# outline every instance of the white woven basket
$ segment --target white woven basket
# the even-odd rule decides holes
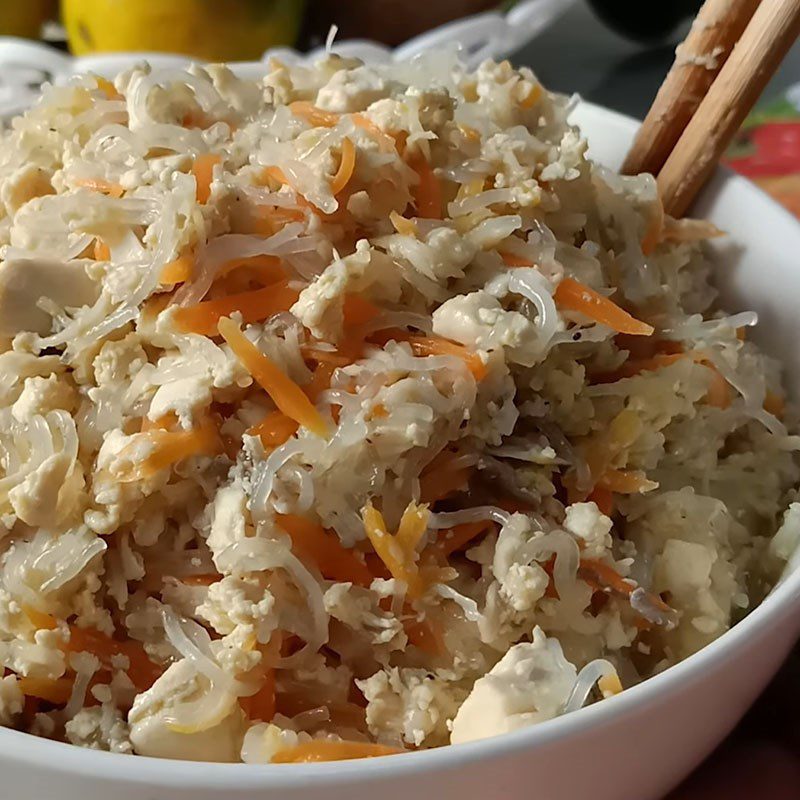
[[[458,45],[466,62],[473,65],[486,58],[496,58],[508,55],[531,40],[573,4],[574,0],[522,0],[505,13],[497,11],[487,12],[455,21],[419,35],[393,50],[378,43],[366,40],[338,40],[332,48],[338,54],[358,57],[370,63],[406,59],[427,50]],[[89,71],[109,77],[137,62],[147,60],[154,66],[184,66],[197,59],[160,53],[121,53],[73,57],[47,45],[13,37],[0,37],[0,116],[7,117],[20,112],[30,105],[44,81],[62,83],[72,75]],[[257,75],[264,72],[264,63],[273,55],[292,63],[315,59],[325,52],[323,47],[304,54],[290,48],[273,48],[266,51],[259,62],[241,62],[235,65],[238,73]]]

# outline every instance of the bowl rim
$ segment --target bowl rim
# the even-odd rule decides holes
[[[386,756],[360,760],[296,765],[221,763],[134,756],[91,750],[0,727],[0,749],[4,758],[41,770],[43,761],[60,774],[91,775],[93,779],[168,789],[172,787],[241,790],[327,787],[404,777],[409,773],[420,774],[455,770],[462,766],[512,756],[522,751],[549,746],[576,734],[611,725],[631,711],[652,706],[704,680],[707,672],[721,668],[736,652],[769,636],[771,629],[789,621],[800,609],[800,558],[796,558],[771,593],[743,619],[706,647],[679,663],[616,696],[539,724],[490,738],[396,756]],[[794,216],[747,179],[720,168],[704,192],[704,199],[729,187],[765,212],[796,229],[800,246],[800,227]],[[640,123],[635,119],[582,99],[578,108],[601,123],[617,127],[627,137],[632,138]]]

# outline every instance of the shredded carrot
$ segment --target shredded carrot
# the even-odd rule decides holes
[[[424,592],[424,586],[415,557],[416,554],[404,548],[397,538],[388,533],[382,514],[369,502],[362,511],[362,515],[366,533],[376,553],[394,578],[403,581],[408,587],[408,595],[413,599],[419,598]]]
[[[300,117],[315,127],[333,127],[337,125],[340,119],[340,115],[336,113],[327,111],[319,108],[309,101],[296,101],[289,104],[289,108],[294,116]]]
[[[270,413],[260,422],[248,429],[247,434],[259,436],[265,449],[272,449],[285,443],[297,430],[299,426],[296,420],[292,419],[278,410]]]
[[[388,417],[389,413],[385,406],[381,403],[376,403],[372,408],[368,419],[384,419]]]
[[[596,486],[586,499],[595,503],[601,513],[610,518],[614,512],[614,496],[612,491],[608,489]]]
[[[463,360],[477,381],[483,380],[487,373],[487,368],[478,354],[470,351],[462,345],[444,338],[433,335],[429,336],[424,336],[397,329],[391,329],[371,337],[384,344],[393,339],[399,342],[407,342],[416,356],[452,355]]]
[[[514,268],[528,268],[534,266],[534,262],[522,257],[509,252],[500,252],[500,255],[505,265]]]
[[[104,92],[108,100],[118,100],[123,99],[123,95],[119,93],[111,81],[103,77],[97,77],[97,88]]]
[[[221,162],[221,157],[216,154],[204,154],[197,157],[192,166],[191,171],[195,178],[196,182],[196,199],[198,203],[203,204],[207,203],[211,192],[210,188],[213,175],[213,168]]]
[[[272,757],[272,763],[306,763],[335,761],[368,758],[398,754],[405,751],[396,748],[368,742],[342,741],[328,741],[317,739],[280,750]]]
[[[264,682],[258,691],[251,696],[239,698],[239,704],[249,720],[259,720],[265,722],[271,721],[276,711],[276,697],[275,674],[273,669],[267,668],[264,674]]]
[[[343,318],[345,327],[359,326],[370,322],[380,314],[381,310],[367,299],[357,294],[349,293],[345,295],[343,307]]]
[[[110,247],[100,238],[96,238],[94,244],[93,251],[94,261],[110,261],[111,257]]]
[[[124,188],[120,184],[99,178],[88,178],[84,179],[77,179],[74,184],[78,187],[84,188],[116,198],[120,198],[124,193]]]
[[[151,430],[142,435],[149,437],[153,446],[148,456],[132,468],[129,473],[120,478],[122,481],[139,480],[153,475],[187,458],[199,455],[214,456],[221,451],[221,442],[217,428],[211,419],[205,417],[195,429],[170,431],[160,430]]]
[[[395,536],[395,540],[404,552],[413,558],[419,543],[426,531],[429,517],[428,507],[424,505],[417,505],[412,503],[407,506],[402,516]]]
[[[277,514],[276,519],[277,524],[290,535],[294,551],[304,560],[313,562],[326,579],[352,583],[367,587],[371,584],[373,577],[366,565],[357,558],[354,551],[344,547],[336,534],[326,530],[320,525],[304,517],[296,515],[283,515]]]
[[[440,531],[438,539],[430,546],[446,557],[462,550],[469,544],[479,537],[493,528],[493,523],[488,520],[479,521],[460,524],[450,529]]]
[[[357,113],[350,116],[354,125],[366,131],[378,141],[380,151],[386,153],[394,152],[397,148],[397,142],[391,135],[385,132],[374,123],[362,114]]]
[[[665,220],[664,209],[661,199],[657,196],[654,202],[653,211],[650,217],[643,237],[641,243],[641,248],[644,255],[650,255],[655,249],[661,240],[662,240]]]
[[[31,606],[27,605],[23,605],[23,610],[26,615],[34,626],[38,629],[50,630],[54,630],[58,625],[57,621],[54,617]]]
[[[393,210],[390,213],[389,217],[397,233],[418,238],[418,228],[415,221],[406,218]]]
[[[637,320],[610,300],[575,280],[567,277],[560,282],[554,295],[555,302],[561,309],[580,313],[619,332],[634,335],[641,335],[648,336],[653,334],[655,328],[645,323]]]
[[[415,646],[426,654],[435,656],[440,655],[445,651],[444,643],[441,631],[428,619],[424,620],[420,620],[413,618],[404,621],[403,626],[409,643]]]
[[[647,479],[646,475],[641,472],[608,468],[600,477],[594,490],[603,490],[619,494],[631,494],[644,493],[657,488],[658,484]]]
[[[89,652],[99,659],[102,664],[109,669],[113,667],[113,658],[120,655],[127,656],[129,663],[127,673],[132,682],[140,692],[147,690],[161,674],[162,668],[150,661],[141,643],[135,640],[118,641],[96,630],[80,628],[70,624],[70,640],[62,645],[64,652]]]
[[[707,404],[713,407],[721,409],[726,409],[731,406],[732,398],[732,391],[728,382],[711,362],[706,360],[702,360],[703,365],[707,367],[712,373],[712,377],[708,392],[705,397]]]
[[[288,277],[286,271],[278,257],[267,255],[257,255],[257,256],[238,258],[225,263],[220,268],[217,275],[218,278],[224,278],[234,274],[242,274],[255,281],[259,281],[264,285],[273,284]]]
[[[638,585],[634,581],[624,578],[611,566],[597,559],[580,558],[578,576],[596,590],[609,590],[629,598]],[[648,592],[648,598],[651,604],[663,611],[668,612],[672,610],[659,596]]]
[[[277,165],[270,165],[263,168],[261,175],[261,182],[268,184],[271,182],[276,182],[280,185],[289,185],[289,182],[284,172]]]
[[[743,326],[736,329],[736,336],[739,341],[746,341],[746,327]]]
[[[543,90],[541,85],[537,83],[533,85],[524,98],[520,100],[519,104],[521,108],[528,109],[532,108],[541,97],[543,93]]]
[[[159,277],[160,284],[165,285],[172,285],[187,281],[192,277],[194,269],[194,257],[190,254],[185,254],[172,261],[167,263],[163,267]]]
[[[62,705],[67,703],[71,695],[73,682],[67,678],[52,679],[31,677],[19,677],[18,686],[24,696],[37,698],[56,705]]]
[[[763,405],[764,410],[780,419],[784,416],[786,403],[784,397],[771,391],[767,391],[765,397]]]
[[[472,466],[453,467],[452,463],[458,456],[451,451],[443,450],[425,468],[420,476],[420,498],[423,503],[432,503],[442,499],[459,490],[465,488],[474,469]]]
[[[220,321],[239,311],[245,324],[264,320],[280,312],[289,310],[299,297],[299,291],[289,287],[288,282],[282,281],[271,286],[211,300],[204,301],[194,306],[177,309],[174,316],[175,325],[181,330],[210,337],[217,335]]]
[[[327,425],[301,388],[270,359],[258,350],[241,331],[238,325],[229,318],[224,317],[219,320],[218,326],[219,332],[242,364],[269,395],[279,410],[320,437],[328,437]]]
[[[410,163],[411,168],[416,172],[419,180],[413,192],[414,199],[418,217],[428,219],[442,219],[443,193],[442,186],[427,160],[420,155]]]
[[[143,433],[154,430],[161,430],[166,431],[175,427],[178,422],[178,418],[175,412],[171,411],[155,420],[152,420],[146,416],[142,418],[140,430]]]
[[[336,195],[343,190],[350,180],[354,172],[356,157],[356,149],[351,139],[344,137],[341,146],[341,158],[338,170],[331,181],[330,188],[332,194]]]
[[[332,376],[336,368],[336,364],[322,362],[320,361],[314,371],[310,382],[304,386],[304,390],[305,394],[312,403],[316,403],[321,393],[329,388]]]

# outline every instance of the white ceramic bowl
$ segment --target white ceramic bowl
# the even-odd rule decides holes
[[[673,787],[725,737],[774,674],[800,632],[800,559],[796,558],[779,586],[746,619],[704,650],[664,673],[609,700],[531,728],[484,741],[401,756],[330,764],[255,766],[180,762],[93,752],[0,728],[0,797],[16,800],[221,800],[400,800],[436,798],[466,800],[573,800],[583,796],[598,800],[657,800]],[[716,274],[725,305],[732,310],[754,309],[762,315],[756,338],[771,352],[784,358],[791,393],[800,398],[800,315],[796,314],[800,291],[800,226],[790,215],[743,178],[720,174],[702,197],[698,211],[731,233]],[[633,120],[585,103],[574,114],[589,138],[593,157],[611,167],[617,168],[637,127]]]

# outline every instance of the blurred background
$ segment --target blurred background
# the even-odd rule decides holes
[[[46,41],[56,48],[79,56],[113,52],[176,53],[211,61],[259,59],[267,48],[285,45],[308,51],[324,43],[332,24],[338,25],[338,40],[367,39],[394,47],[424,32],[486,10],[519,11],[522,1],[501,3],[491,0],[140,0],[0,0],[0,35]],[[656,3],[631,0],[537,0],[550,21],[536,36],[507,53],[515,64],[530,66],[549,89],[578,94],[589,100],[642,119],[673,60],[675,47],[685,34],[702,0],[665,0]],[[780,776],[799,775],[800,735],[800,692],[796,676],[800,675],[800,651],[796,653],[719,755],[675,799],[800,798],[800,781]],[[759,184],[800,218],[800,46],[795,45],[731,148],[727,163]],[[714,770],[737,775],[732,760],[760,773],[754,778],[774,782],[754,793],[746,777],[736,786],[719,789]],[[0,59],[0,91],[11,63]]]

